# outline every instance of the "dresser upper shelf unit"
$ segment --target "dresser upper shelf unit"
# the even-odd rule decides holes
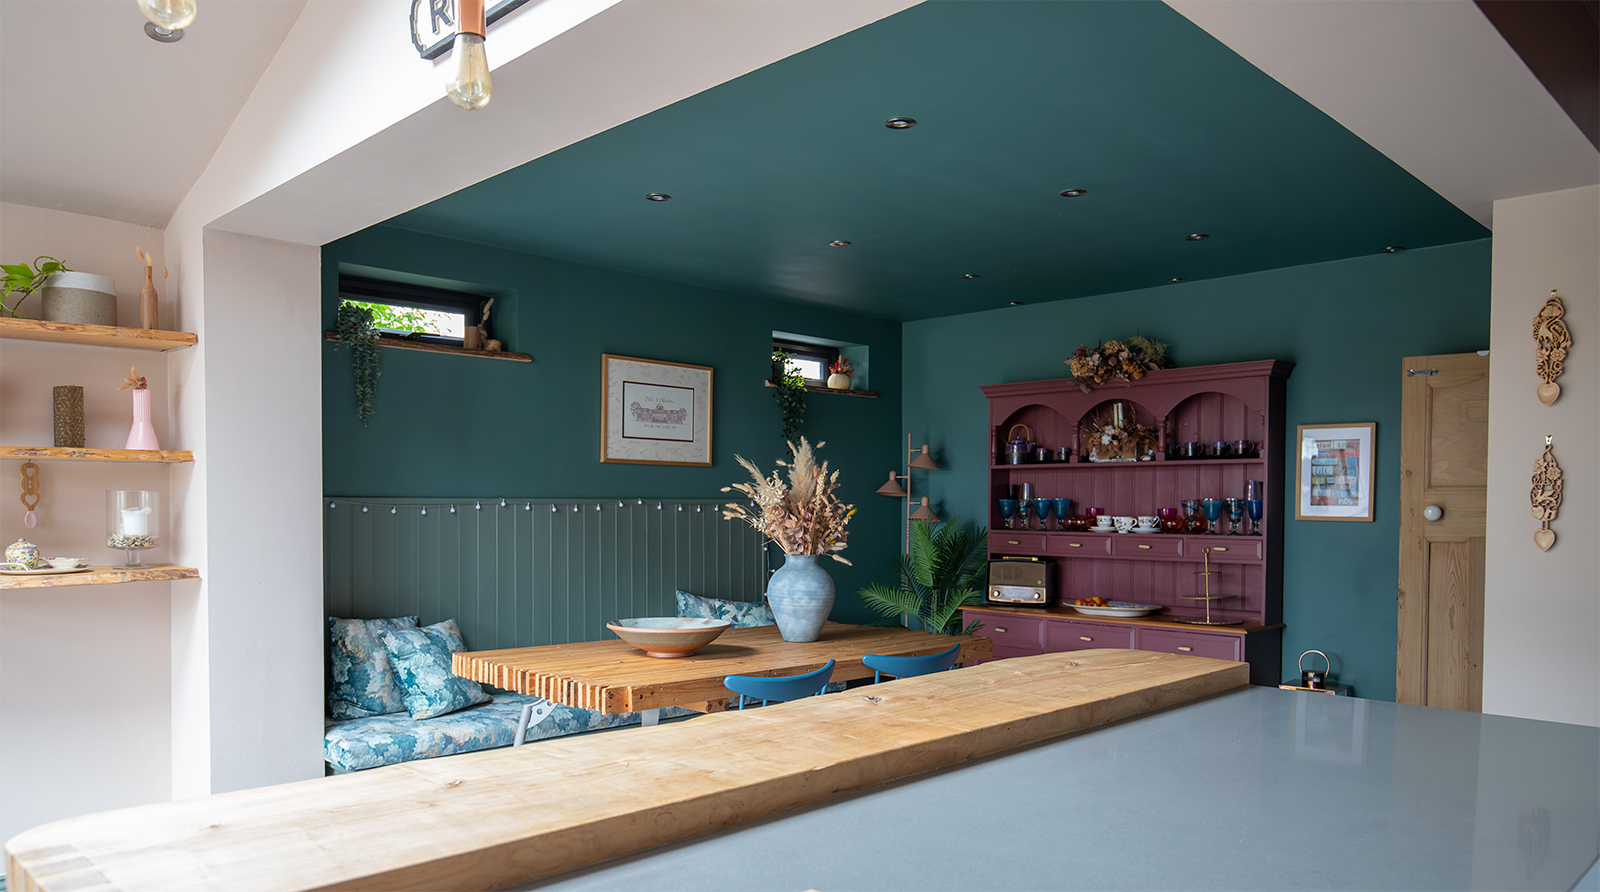
[[[193,461],[192,451],[183,450],[146,450],[101,448],[8,446],[0,446],[0,459],[49,460],[151,463],[176,463]]]
[[[195,333],[10,318],[0,318],[0,338],[8,338],[163,351],[192,346],[198,342]]]

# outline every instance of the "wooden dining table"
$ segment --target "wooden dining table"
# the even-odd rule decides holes
[[[813,642],[785,642],[775,625],[729,630],[689,656],[669,659],[653,657],[618,639],[495,650],[462,652],[453,656],[453,672],[463,678],[577,707],[609,714],[641,712],[643,725],[656,725],[662,708],[676,706],[703,713],[726,710],[730,693],[722,683],[727,675],[792,676],[819,668],[834,659],[833,681],[871,677],[874,671],[861,661],[867,655],[915,656],[942,652],[959,643],[962,663],[991,658],[993,650],[991,639],[968,635],[950,636],[909,629],[827,623]]]

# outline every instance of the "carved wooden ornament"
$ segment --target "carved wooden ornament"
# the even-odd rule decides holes
[[[1558,515],[1561,502],[1563,485],[1562,472],[1552,453],[1552,436],[1546,436],[1544,452],[1535,463],[1530,497],[1532,516],[1541,522],[1541,528],[1534,533],[1535,542],[1542,551],[1546,551],[1555,543],[1555,533],[1549,528],[1551,523]]]
[[[1554,290],[1534,319],[1533,334],[1536,344],[1536,373],[1543,381],[1536,391],[1541,402],[1549,406],[1559,397],[1560,387],[1554,380],[1563,373],[1563,363],[1572,341],[1569,330],[1564,322],[1564,306]]]

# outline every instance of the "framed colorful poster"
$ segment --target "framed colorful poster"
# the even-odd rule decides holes
[[[1375,445],[1375,423],[1300,425],[1297,429],[1299,452],[1297,471],[1297,499],[1295,517],[1299,520],[1372,521]]]
[[[603,358],[602,462],[711,466],[711,422],[712,368],[605,354]]]

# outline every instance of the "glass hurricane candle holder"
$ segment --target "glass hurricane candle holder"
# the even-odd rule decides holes
[[[106,490],[107,547],[123,551],[125,555],[125,562],[117,567],[127,569],[142,568],[141,551],[160,545],[160,491]]]

